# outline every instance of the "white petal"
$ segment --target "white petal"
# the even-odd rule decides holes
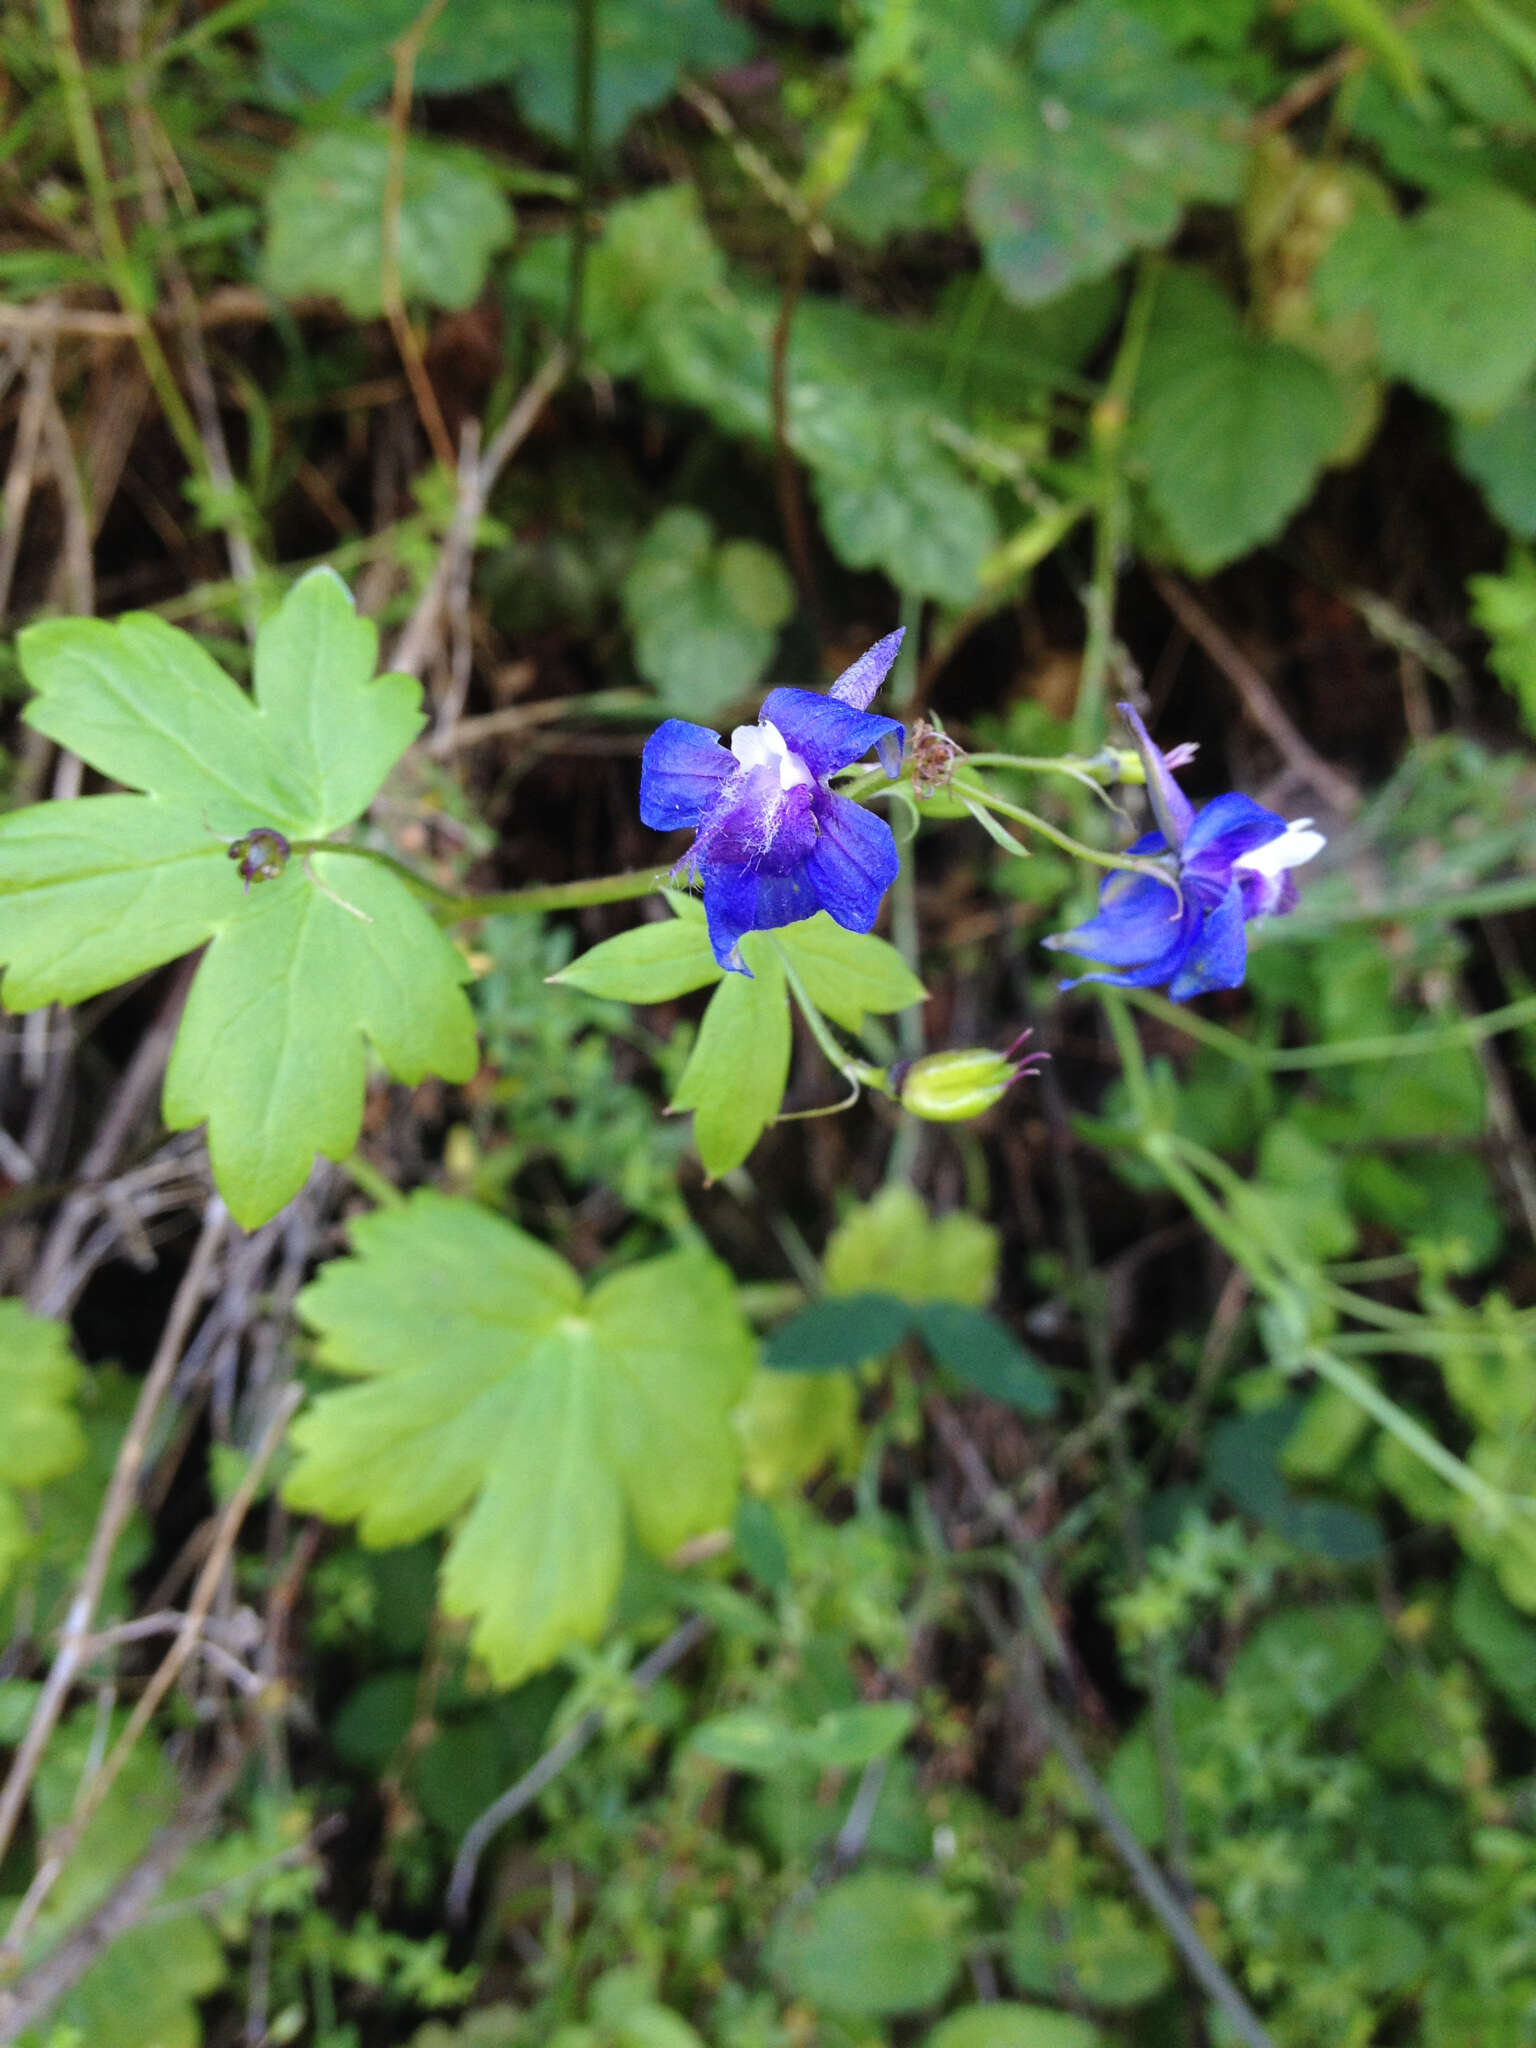
[[[767,767],[776,768],[781,792],[797,786],[814,784],[815,779],[805,761],[789,748],[778,728],[768,719],[754,725],[743,725],[734,729],[731,738],[731,751],[742,767],[749,769]]]
[[[1238,858],[1232,866],[1270,877],[1314,859],[1326,844],[1325,836],[1313,829],[1310,818],[1291,821],[1283,834]]]

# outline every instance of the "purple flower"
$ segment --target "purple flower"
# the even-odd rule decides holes
[[[1133,707],[1123,703],[1118,707],[1135,740],[1158,829],[1139,838],[1128,851],[1158,860],[1178,883],[1179,894],[1146,873],[1112,872],[1101,888],[1097,915],[1073,930],[1047,938],[1043,944],[1103,963],[1103,969],[1062,984],[1068,989],[1083,981],[1126,987],[1166,986],[1173,1002],[1242,984],[1246,963],[1246,923],[1255,917],[1287,913],[1296,903],[1296,886],[1289,870],[1313,858],[1326,842],[1306,818],[1290,823],[1239,793],[1220,796],[1196,812],[1168,772],[1175,757],[1158,751]]]
[[[697,836],[674,873],[701,881],[711,947],[721,968],[746,973],[738,943],[747,932],[779,928],[825,911],[850,931],[869,932],[900,864],[890,825],[829,788],[829,778],[875,748],[888,776],[898,775],[904,735],[900,722],[865,710],[894,661],[903,636],[900,629],[879,641],[837,679],[827,694],[788,688],[770,691],[756,724],[736,727],[727,748],[714,731],[679,719],[666,719],[644,746],[640,816],[654,830],[696,827]]]

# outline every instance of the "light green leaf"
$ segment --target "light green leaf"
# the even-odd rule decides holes
[[[720,980],[724,971],[715,962],[704,923],[701,918],[674,916],[646,923],[591,948],[550,979],[600,998],[643,1004],[665,1002]]]
[[[713,524],[703,512],[677,505],[661,514],[643,539],[621,590],[626,616],[635,638],[636,663],[642,675],[656,686],[671,710],[701,719],[740,698],[760,676],[772,656],[778,632],[794,608],[794,588],[778,555],[744,539],[716,545]]]
[[[774,935],[815,1006],[851,1033],[861,1029],[866,1016],[889,1014],[925,1000],[927,992],[896,947],[874,935],[849,932],[823,911],[811,918],[782,929]]]
[[[1104,2036],[1088,2021],[1063,2011],[1002,2000],[966,2008],[949,2015],[926,2037],[924,2048],[1098,2048]]]
[[[1345,429],[1344,407],[1335,382],[1319,360],[1287,344],[1244,333],[1231,306],[1214,286],[1193,271],[1173,271],[1160,282],[1136,391],[1132,446],[1143,465],[1152,507],[1183,562],[1198,573],[1208,572],[1276,534],[1306,497]]]
[[[829,1240],[823,1266],[828,1292],[841,1295],[883,1290],[909,1302],[952,1301],[983,1307],[995,1289],[998,1246],[996,1231],[978,1219],[960,1211],[932,1220],[914,1189],[904,1183],[885,1188],[874,1200],[851,1210]]]
[[[361,1127],[367,1071],[363,1035],[393,1076],[411,1085],[434,1073],[462,1082],[474,1073],[477,1057],[473,1023],[461,989],[469,968],[403,883],[387,870],[334,855],[315,855],[312,866],[320,887],[299,867],[257,890],[250,911],[227,923],[199,970],[186,1006],[165,1078],[162,1111],[170,1129],[187,1129],[207,1120],[212,1169],[237,1221],[249,1228],[273,1214],[303,1186],[317,1151],[340,1160],[354,1150]]]
[[[410,677],[372,677],[376,639],[337,577],[322,568],[297,582],[257,638],[254,698],[246,696],[188,636],[152,617],[43,623],[20,636],[21,665],[36,693],[27,720],[105,774],[149,791],[28,807],[0,819],[0,958],[8,963],[2,996],[14,1011],[82,999],[212,940],[195,980],[166,1078],[165,1118],[176,1129],[208,1119],[215,1174],[236,1218],[248,1227],[265,1220],[302,1185],[317,1149],[340,1158],[356,1144],[365,1087],[364,1034],[390,1071],[412,1082],[430,1072],[466,1080],[477,1061],[472,1018],[460,985],[470,970],[403,884],[384,867],[336,854],[319,854],[246,892],[219,839],[266,827],[295,840],[321,837],[352,821],[420,726],[419,687]]]
[[[382,127],[324,128],[284,153],[267,193],[266,280],[273,291],[288,298],[316,292],[336,297],[353,316],[370,319],[382,311],[383,218],[389,155],[389,137]],[[513,215],[486,162],[473,151],[411,138],[406,143],[397,250],[403,298],[458,310],[471,304],[483,287],[492,256],[513,238]]]
[[[86,1441],[74,1405],[82,1375],[71,1350],[67,1332],[61,1324],[29,1313],[18,1301],[0,1300],[0,1531],[0,1588],[6,1585],[16,1564],[34,1548],[32,1530],[16,1491],[37,1489],[75,1469],[86,1456]]]
[[[1347,223],[1324,257],[1313,279],[1318,304],[1326,317],[1341,318],[1361,311],[1371,318],[1383,367],[1453,409],[1472,413],[1496,411],[1513,402],[1536,365],[1536,209],[1501,187],[1475,183],[1437,200],[1408,220],[1363,208]]]
[[[742,941],[742,954],[752,974],[725,973],[708,1005],[692,1052],[671,1105],[674,1111],[693,1110],[695,1144],[708,1175],[715,1179],[743,1162],[780,1108],[788,1080],[791,1046],[788,990],[782,966],[764,934],[750,934]]]
[[[751,1370],[752,1343],[724,1270],[694,1253],[669,1254],[613,1274],[584,1296],[578,1276],[553,1252],[476,1205],[420,1191],[406,1205],[360,1218],[352,1226],[354,1257],[329,1263],[301,1298],[301,1314],[319,1334],[321,1362],[366,1384],[322,1395],[293,1428],[298,1459],[285,1490],[294,1506],[357,1524],[366,1544],[398,1544],[453,1525],[440,1585],[444,1611],[471,1620],[474,1646],[501,1685],[512,1685],[603,1630],[619,1583],[626,1516],[643,1547],[664,1558],[692,1537],[730,1523],[737,1495],[737,1454],[727,1418]]]
[[[0,1485],[39,1487],[71,1471],[85,1455],[85,1441],[73,1404],[81,1382],[81,1371],[71,1351],[67,1329],[57,1322],[31,1314],[16,1300],[0,1300],[0,1413],[5,1419],[0,1434]]]
[[[1518,702],[1521,721],[1528,733],[1536,734],[1536,558],[1521,548],[1512,551],[1505,575],[1479,575],[1468,579],[1472,620],[1491,640],[1487,664]]]
[[[1238,107],[1175,57],[1150,23],[1106,0],[1080,0],[1050,16],[1028,62],[1001,48],[979,43],[963,11],[936,15],[924,67],[926,109],[939,141],[970,173],[968,208],[991,270],[1006,293],[1025,305],[1049,300],[1078,280],[1104,274],[1131,249],[1160,246],[1175,233],[1184,204],[1194,198],[1230,199],[1237,194],[1243,164]]]
[[[865,2017],[908,2012],[936,2004],[945,1994],[961,1961],[961,1928],[966,1912],[965,1901],[917,1878],[893,1871],[870,1869],[831,1885],[807,1907],[790,1906],[775,1928],[768,1947],[769,1967],[792,1993],[833,2012]]]
[[[753,1493],[767,1497],[795,1490],[829,1463],[844,1475],[856,1470],[864,1435],[859,1418],[859,1389],[851,1373],[785,1373],[764,1367],[755,1373],[732,1421],[742,1446],[744,1476]]]

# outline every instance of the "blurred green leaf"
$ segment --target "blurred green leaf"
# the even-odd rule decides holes
[[[1046,1995],[1058,1994],[1064,1980],[1070,1980],[1089,2003],[1115,2010],[1141,2004],[1165,1988],[1172,1975],[1172,1959],[1165,1938],[1153,1928],[1140,1924],[1126,1901],[1082,1891],[1064,1902],[1056,1901],[1041,1884],[1027,1884],[1007,1929],[1008,1970],[1021,1989]]]
[[[932,1219],[917,1193],[905,1183],[884,1188],[872,1201],[852,1208],[829,1239],[824,1264],[827,1289],[833,1296],[885,1290],[908,1302],[955,1301],[983,1308],[994,1292],[998,1244],[996,1232],[982,1220],[960,1211]]]
[[[1536,1626],[1506,1600],[1492,1574],[1466,1562],[1457,1577],[1451,1605],[1451,1622],[1457,1638],[1513,1712],[1530,1727],[1536,1728]]]
[[[1104,2037],[1090,2022],[1075,2015],[1037,2006],[1002,2000],[961,2009],[947,2016],[925,2039],[924,2048],[1098,2048]]]
[[[965,1901],[924,1881],[895,1872],[870,1869],[831,1885],[807,1906],[789,1908],[777,1924],[768,1944],[768,1965],[790,1992],[834,2013],[870,2016],[910,2012],[936,2004],[947,1990],[961,1962],[961,1930],[966,1912]]]
[[[912,1305],[892,1295],[867,1291],[845,1296],[829,1295],[779,1324],[764,1342],[763,1361],[766,1367],[783,1372],[820,1372],[856,1365],[864,1360],[884,1356],[900,1343],[913,1323]]]
[[[712,521],[693,507],[673,506],[661,514],[642,541],[622,588],[625,614],[635,638],[636,665],[660,692],[669,711],[701,720],[740,699],[760,677],[773,653],[779,630],[794,610],[794,588],[779,556],[756,543],[740,539],[717,544]]]
[[[32,1532],[16,1492],[37,1489],[75,1469],[86,1456],[86,1440],[74,1405],[82,1378],[64,1325],[29,1313],[18,1301],[0,1301],[0,1439],[0,1587],[4,1586],[18,1562],[33,1546]]]
[[[934,15],[924,66],[925,106],[940,143],[969,171],[968,211],[993,273],[1006,292],[1025,305],[1050,300],[1074,282],[1103,274],[1132,249],[1160,246],[1176,231],[1184,204],[1194,198],[1235,198],[1243,164],[1239,107],[1176,58],[1150,22],[1108,0],[1080,0],[1050,15],[1026,63],[1007,50],[979,43],[964,9]]]
[[[965,1384],[1032,1417],[1042,1417],[1055,1411],[1057,1391],[1042,1366],[997,1318],[967,1304],[939,1301],[919,1304],[915,1311],[917,1325],[935,1361]]]
[[[415,71],[415,89],[422,93],[458,93],[497,83],[512,84],[527,124],[570,144],[575,138],[573,10],[566,0],[450,0],[423,43]],[[615,143],[636,113],[669,99],[684,64],[706,71],[742,62],[752,47],[746,29],[712,0],[604,0],[598,14],[593,127],[599,143]],[[391,45],[421,14],[420,0],[376,0],[362,9],[352,0],[268,0],[258,28],[269,67],[286,89],[316,96],[342,95],[350,104],[374,104],[387,96],[392,75]]]
[[[1523,540],[1536,540],[1536,392],[1529,387],[1493,416],[1459,418],[1454,422],[1453,443],[1459,465],[1480,487],[1492,513],[1513,536]]]
[[[1308,495],[1345,426],[1339,391],[1322,363],[1287,344],[1244,333],[1229,302],[1206,278],[1190,270],[1172,270],[1160,280],[1135,395],[1131,448],[1145,470],[1148,498],[1182,562],[1205,574],[1275,535]]]
[[[321,1395],[295,1425],[287,1497],[306,1511],[357,1522],[364,1542],[387,1546],[454,1524],[440,1582],[443,1610],[472,1622],[474,1647],[507,1687],[603,1629],[620,1579],[626,1514],[644,1548],[666,1557],[689,1538],[731,1522],[738,1469],[727,1417],[747,1378],[753,1349],[725,1271],[697,1254],[671,1254],[617,1271],[585,1295],[575,1272],[550,1250],[477,1205],[421,1190],[405,1205],[355,1219],[352,1257],[328,1263],[300,1301],[325,1365],[364,1384]]]
[[[1326,316],[1370,315],[1383,367],[1451,408],[1469,413],[1494,412],[1513,402],[1536,365],[1536,208],[1498,186],[1472,184],[1434,202],[1408,220],[1366,208],[1356,212],[1331,245],[1314,276],[1317,301]]]
[[[282,157],[267,193],[266,281],[281,296],[331,294],[355,317],[372,318],[382,311],[383,219],[390,141],[382,127],[324,129],[300,141]],[[471,304],[483,288],[492,256],[513,238],[513,215],[486,163],[475,152],[412,138],[407,139],[397,247],[400,284],[404,299],[458,310]]]
[[[1536,735],[1536,556],[1524,549],[1512,549],[1504,575],[1479,575],[1468,579],[1472,621],[1490,638],[1489,666],[1517,701],[1521,721],[1527,732]]]

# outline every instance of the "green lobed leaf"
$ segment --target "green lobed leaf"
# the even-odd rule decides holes
[[[1286,343],[1244,333],[1226,298],[1201,275],[1174,269],[1160,281],[1136,389],[1132,449],[1144,468],[1147,492],[1160,523],[1184,564],[1205,574],[1276,534],[1307,496],[1345,429],[1343,402],[1333,378],[1317,359]]]
[[[408,676],[372,677],[377,635],[329,569],[302,577],[257,636],[254,698],[241,691],[189,636],[153,617],[45,622],[20,635],[21,665],[36,694],[27,721],[106,775],[149,791],[33,806],[0,818],[0,993],[13,1011],[82,999],[212,940],[195,980],[166,1076],[164,1110],[173,1129],[207,1120],[215,1173],[234,1217],[249,1228],[265,1220],[301,1187],[317,1150],[344,1157],[357,1141],[366,1077],[363,1036],[400,1079],[468,1079],[477,1061],[472,1017],[461,987],[470,970],[403,883],[385,868],[340,854],[319,854],[246,892],[219,839],[267,826],[294,840],[321,837],[352,821],[421,726],[419,686]]]
[[[357,318],[372,318],[382,311],[383,220],[391,142],[382,126],[323,128],[283,154],[266,195],[268,225],[264,261],[266,282],[278,295],[330,294]],[[513,238],[513,214],[484,159],[474,151],[433,143],[407,137],[397,235],[399,280],[404,300],[461,310],[480,295],[492,256]]]
[[[1108,273],[1130,249],[1159,246],[1172,236],[1188,200],[1235,198],[1243,166],[1239,107],[1176,57],[1150,22],[1108,0],[1078,0],[1049,17],[1027,62],[1001,47],[979,43],[963,11],[935,14],[923,67],[926,109],[938,140],[970,173],[967,208],[993,274],[1009,296],[1027,305],[1049,300],[1075,282]]]
[[[16,1491],[37,1489],[77,1468],[86,1455],[86,1441],[74,1405],[82,1377],[63,1325],[32,1314],[17,1301],[0,1301],[0,1444],[0,1587],[7,1585],[17,1564],[34,1548],[33,1529]]]
[[[1383,367],[1453,409],[1470,413],[1495,412],[1514,401],[1536,365],[1536,208],[1501,187],[1479,182],[1438,199],[1408,220],[1370,209],[1359,210],[1336,237],[1314,276],[1318,304],[1326,317],[1370,316]]]
[[[724,974],[709,1003],[670,1108],[694,1111],[694,1141],[707,1173],[713,1180],[743,1162],[778,1111],[787,1085],[791,1051],[789,996],[783,969],[765,934],[750,934],[742,941],[742,954],[753,972]]]
[[[868,1869],[831,1885],[807,1906],[791,1905],[775,1927],[768,1949],[769,1967],[793,1994],[831,2012],[870,2017],[914,2011],[936,2004],[946,1992],[962,1960],[961,1926],[966,1913],[965,1901],[921,1879],[892,1871]]]
[[[712,520],[692,507],[674,506],[663,512],[644,537],[621,589],[625,612],[635,639],[635,661],[642,675],[657,687],[669,708],[688,717],[705,718],[741,697],[761,675],[773,654],[779,629],[794,609],[794,588],[779,556],[754,542],[738,540],[717,544]]]
[[[604,1628],[621,1576],[626,1519],[644,1548],[664,1558],[690,1538],[731,1522],[737,1494],[737,1452],[727,1418],[750,1372],[753,1345],[725,1271],[694,1252],[667,1254],[613,1274],[584,1295],[579,1277],[553,1251],[476,1205],[422,1190],[403,1205],[355,1220],[352,1257],[329,1263],[300,1299],[301,1314],[319,1335],[321,1363],[364,1384],[321,1395],[293,1427],[297,1457],[285,1493],[301,1509],[356,1523],[365,1544],[390,1545],[453,1527],[440,1581],[443,1610],[472,1622],[472,1641],[500,1685],[512,1685]]]

